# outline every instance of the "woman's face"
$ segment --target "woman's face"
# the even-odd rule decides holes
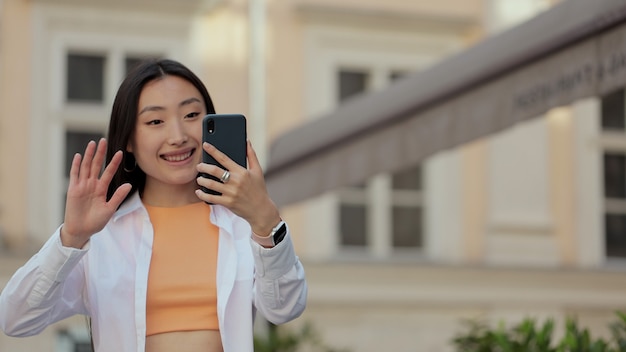
[[[193,84],[177,76],[167,76],[148,82],[144,87],[139,98],[137,119],[134,133],[126,150],[133,153],[138,164],[146,175],[146,187],[173,185],[182,185],[194,182],[197,176],[196,165],[201,162],[202,148],[202,119],[206,114],[205,103],[200,93]]]

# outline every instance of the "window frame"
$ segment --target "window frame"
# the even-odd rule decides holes
[[[429,24],[416,20],[406,21],[405,25],[380,29],[372,27],[367,18],[362,21],[356,19],[348,24],[311,20],[304,29],[305,63],[305,92],[304,109],[306,118],[313,119],[323,116],[335,109],[338,103],[337,73],[339,69],[353,68],[359,70],[367,69],[373,72],[369,81],[369,92],[382,89],[388,85],[393,73],[413,72],[431,65],[444,56],[460,49],[464,44],[460,25],[459,31],[436,28],[428,29]],[[423,247],[416,249],[403,250],[391,247],[390,222],[392,197],[389,189],[391,181],[389,173],[372,177],[367,183],[366,191],[359,194],[358,198],[367,197],[368,213],[374,215],[366,218],[368,247],[358,248],[342,246],[340,239],[340,218],[338,210],[342,198],[354,190],[341,189],[325,193],[302,204],[305,209],[306,219],[310,226],[301,229],[308,232],[303,237],[307,245],[307,253],[317,259],[357,261],[383,260],[388,261],[422,261],[429,255],[427,217],[424,212]],[[427,197],[422,195],[421,200],[426,208]]]
[[[612,196],[607,194],[607,170],[606,162],[609,155],[616,156],[620,156],[626,159],[626,143],[622,142],[626,139],[626,88],[622,88],[608,93],[600,98],[600,118],[598,119],[600,135],[600,159],[602,190],[603,208],[601,211],[602,232],[604,243],[603,253],[608,261],[624,261],[626,264],[626,238],[624,247],[612,251],[609,247],[608,216],[626,216],[626,193],[619,197]],[[621,94],[622,107],[618,107],[618,111],[622,116],[622,125],[617,127],[613,125],[607,126],[606,122],[615,122],[614,118],[610,120],[605,119],[605,113],[611,113],[605,106],[605,102],[615,104],[614,99]],[[626,162],[621,173],[626,176]],[[623,252],[623,255],[613,255],[618,252]],[[626,179],[623,181],[626,187]]]
[[[59,205],[64,203],[63,196],[67,189],[64,173],[65,143],[65,129],[106,132],[112,101],[123,76],[123,57],[149,54],[162,56],[184,61],[191,26],[188,15],[175,14],[166,18],[156,13],[147,14],[138,22],[136,16],[128,11],[106,10],[96,13],[86,8],[68,8],[61,6],[38,3],[34,5],[34,23],[38,23],[34,30],[33,37],[32,85],[31,100],[38,103],[31,106],[30,121],[29,177],[28,208],[29,217],[37,219],[28,223],[28,230],[33,241],[43,241],[62,223],[64,210]],[[68,52],[104,54],[109,58],[105,64],[104,97],[102,104],[84,103],[67,104],[65,99],[66,87],[66,56]],[[115,29],[110,26],[110,19],[114,14],[116,19]],[[168,30],[163,30],[165,22]],[[45,182],[40,178],[45,174]]]
[[[344,257],[348,253],[356,258],[363,257],[389,257],[400,254],[408,257],[422,253],[424,245],[424,199],[422,189],[412,190],[403,190],[393,189],[392,181],[394,173],[385,173],[373,177],[362,186],[354,187],[343,187],[336,192],[336,210],[338,214],[338,236],[339,250]],[[356,66],[342,65],[337,68],[335,78],[337,90],[337,104],[348,102],[354,97],[374,90],[381,89],[393,82],[394,78],[398,72],[407,72],[407,68],[399,68],[392,65],[379,65],[375,67],[363,65]],[[417,231],[419,245],[413,246],[394,246],[396,235],[393,219],[394,209],[399,207],[406,208],[419,208],[421,219],[420,227]],[[364,245],[347,245],[342,229],[344,228],[342,210],[344,205],[355,205],[364,207]],[[365,84],[363,92],[344,97],[341,91],[341,78],[343,72],[356,72],[363,73],[365,77]],[[419,175],[420,181],[423,175]]]

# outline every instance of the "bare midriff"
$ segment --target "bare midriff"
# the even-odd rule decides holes
[[[223,352],[220,334],[217,330],[200,330],[198,331],[188,331],[170,332],[153,335],[146,337],[146,352],[169,352],[173,351],[182,352]]]

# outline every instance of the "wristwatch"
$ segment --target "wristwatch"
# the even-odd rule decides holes
[[[260,236],[253,232],[252,231],[252,236],[253,240],[262,246],[267,247],[273,247],[279,244],[283,239],[286,234],[286,223],[282,220],[273,228],[268,236]]]

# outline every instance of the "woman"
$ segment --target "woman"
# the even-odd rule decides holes
[[[173,351],[253,351],[253,313],[258,309],[271,323],[280,324],[298,317],[305,308],[307,287],[302,266],[295,254],[288,229],[267,193],[261,168],[251,144],[247,146],[248,169],[241,167],[211,145],[202,143],[202,117],[215,111],[209,94],[199,79],[180,63],[169,60],[145,61],[129,74],[121,85],[113,104],[108,139],[89,143],[83,155],[76,154],[72,162],[64,222],[38,253],[16,272],[0,295],[0,327],[10,336],[27,336],[37,334],[50,324],[76,314],[90,316],[95,351]],[[229,171],[200,162],[203,148]],[[199,173],[211,174],[224,182],[198,177]],[[200,191],[200,186],[219,192],[219,196]],[[106,151],[107,166],[99,177]]]

